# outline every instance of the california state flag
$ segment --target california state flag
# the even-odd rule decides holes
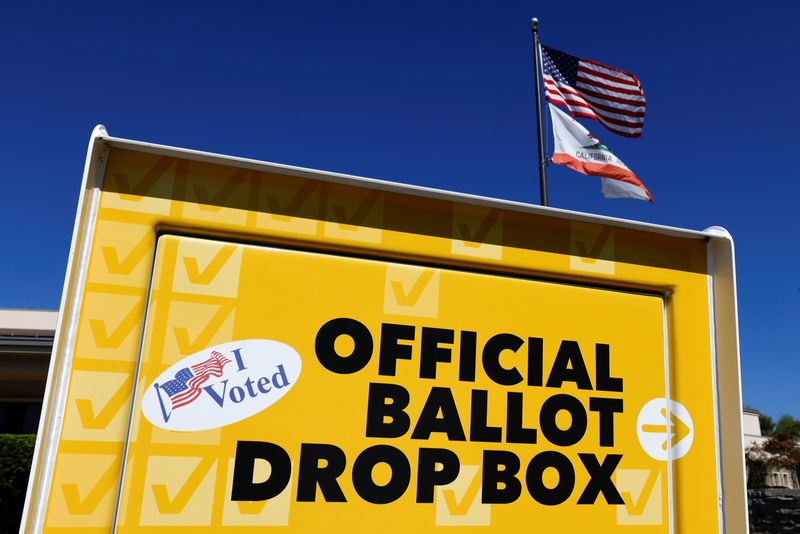
[[[632,198],[653,201],[651,194],[644,185],[627,166],[585,128],[565,113],[552,104],[548,104],[551,112],[555,142],[555,149],[552,159],[553,163],[564,165],[584,174],[602,177],[602,193],[607,198]]]

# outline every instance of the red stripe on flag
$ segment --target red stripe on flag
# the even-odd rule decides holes
[[[543,46],[544,61],[549,73],[544,75],[546,93],[550,102],[565,106],[574,117],[583,117],[597,120],[604,126],[613,132],[623,136],[636,138],[641,136],[646,108],[646,99],[639,79],[629,72],[592,60],[577,57],[555,50]],[[577,72],[569,71],[576,64],[572,62],[577,62]],[[575,86],[566,83],[567,79],[574,80]]]
[[[613,71],[617,72],[628,77],[637,84],[639,84],[639,79],[633,74],[629,72],[613,67],[601,63],[590,59],[582,58],[578,61],[587,63],[599,67]]]
[[[222,376],[224,366],[231,361],[219,352],[213,351],[211,358],[190,367],[194,375],[186,384],[188,389],[172,397],[171,402],[173,410],[186,405],[197,399],[202,393],[201,387],[211,376],[218,377]]]
[[[633,82],[609,75],[600,71],[588,69],[579,64],[578,71],[578,75],[584,74],[591,77],[612,82],[612,83],[608,85],[618,84],[628,88],[639,89],[639,85],[638,82]],[[600,80],[598,83],[602,83]]]
[[[646,114],[642,111],[631,111],[598,103],[587,99],[591,106],[599,110],[605,111],[621,115],[637,118],[643,119]],[[639,122],[643,122],[641,119]]]
[[[576,106],[572,106],[568,103],[562,100],[558,101],[549,100],[554,104],[559,105],[567,109],[573,117],[582,117],[591,119],[598,120],[597,116],[590,108],[586,107]]]
[[[552,158],[552,162],[558,164],[563,165],[583,174],[615,179],[634,185],[642,189],[647,195],[651,203],[653,203],[653,198],[649,191],[635,174],[620,167],[608,164],[588,162],[581,161],[565,153],[555,153]]]
[[[614,103],[629,105],[642,106],[646,106],[646,101],[641,99],[637,100],[619,97],[602,92],[593,87],[587,87],[581,83],[576,89],[580,93],[585,93],[585,94],[606,102],[615,107]]]
[[[602,124],[609,130],[619,135],[630,138],[638,138],[642,136],[642,128],[624,130],[617,127],[613,125],[607,124],[600,118],[598,116],[598,121]]]
[[[583,75],[580,71],[577,76],[577,82],[614,92],[636,96],[643,96],[643,92],[638,88],[623,88],[614,86],[593,80]]]
[[[606,122],[613,125],[634,129],[641,128],[642,121],[628,121],[622,120],[612,117],[610,117],[605,114],[601,113],[597,113],[597,116],[602,118]]]

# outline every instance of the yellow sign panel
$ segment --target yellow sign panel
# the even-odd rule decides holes
[[[331,524],[347,524],[350,531],[372,532],[390,510],[403,520],[382,526],[384,532],[433,531],[437,526],[480,525],[509,530],[535,516],[539,527],[550,530],[569,524],[608,533],[622,524],[648,524],[647,532],[668,532],[667,463],[650,457],[638,441],[637,415],[646,402],[665,397],[663,301],[653,296],[464,271],[162,235],[159,239],[138,381],[143,387],[134,408],[118,531],[157,525],[224,526],[279,524],[297,532],[321,531]],[[713,457],[713,440],[709,435],[692,443],[693,454]],[[659,484],[638,488],[634,472],[656,477]],[[666,440],[665,426],[644,429]],[[231,319],[217,321],[217,309]],[[267,339],[284,346],[258,343]]]
[[[285,531],[424,532],[481,527],[497,533],[532,528],[546,532],[745,532],[739,401],[730,239],[718,231],[702,233],[640,225],[223,157],[109,138],[100,130],[91,145],[49,387],[23,528],[30,532],[254,531],[277,526]]]

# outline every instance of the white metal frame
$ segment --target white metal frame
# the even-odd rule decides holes
[[[43,399],[42,409],[21,523],[20,532],[30,531],[38,533],[42,530],[47,499],[49,495],[57,448],[61,433],[72,358],[80,311],[81,300],[77,296],[82,294],[86,277],[97,209],[99,202],[101,181],[104,174],[109,147],[99,141],[108,135],[104,126],[98,124],[92,132],[83,173],[81,190],[78,203],[54,340],[48,371],[48,378]],[[85,229],[81,228],[82,215],[86,210],[88,225]],[[35,485],[38,499],[32,503],[31,497]],[[63,348],[56,354],[63,335]],[[74,268],[75,278],[70,276]],[[62,362],[56,369],[56,361]],[[69,302],[71,308],[65,309]],[[83,235],[78,234],[83,229]]]
[[[741,378],[740,374],[733,242],[729,233],[719,226],[697,231],[491,198],[344,174],[323,171],[111,137],[102,125],[97,125],[92,133],[87,154],[54,343],[55,349],[64,344],[59,353],[51,359],[40,424],[20,531],[40,532],[42,528],[62,425],[71,363],[81,303],[79,298],[84,286],[94,232],[94,224],[108,151],[117,148],[293,176],[429,198],[445,200],[513,211],[650,232],[680,238],[706,240],[708,249],[710,298],[709,315],[711,327],[717,450],[721,532],[747,533],[747,504],[744,488],[736,483],[744,480],[744,459],[730,458],[730,452],[742,450],[742,416],[739,407],[736,414],[724,414],[721,407],[734,402],[741,406]],[[739,468],[741,476],[732,481],[721,474]],[[721,375],[729,378],[721,388]],[[81,227],[85,215],[88,225]],[[36,500],[31,502],[35,487]]]

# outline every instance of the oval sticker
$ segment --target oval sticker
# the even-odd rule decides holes
[[[294,386],[301,372],[301,358],[294,348],[278,341],[253,339],[229,342],[205,349],[179,361],[162,373],[145,391],[142,402],[142,410],[146,418],[154,425],[168,430],[196,431],[222,427],[245,419],[260,412],[278,401]]]

